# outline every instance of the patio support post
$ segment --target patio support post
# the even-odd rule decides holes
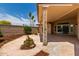
[[[46,46],[47,46],[48,42],[47,41],[47,7],[43,7],[43,45]]]
[[[42,36],[42,24],[40,23],[39,27],[39,31]]]

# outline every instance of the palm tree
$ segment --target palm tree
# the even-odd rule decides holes
[[[31,11],[29,14],[30,22],[30,26],[33,26],[34,28],[34,22],[35,22],[34,18],[36,18],[32,15]]]

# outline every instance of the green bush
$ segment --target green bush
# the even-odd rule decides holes
[[[33,29],[29,26],[24,26],[24,30],[25,34],[31,34],[32,30]]]
[[[0,30],[0,37],[4,37],[3,36],[1,32]]]
[[[7,25],[11,25],[11,22],[5,20],[1,20],[0,23],[0,24]]]

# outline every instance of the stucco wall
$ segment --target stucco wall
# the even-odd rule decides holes
[[[77,19],[75,18],[70,18],[68,19],[60,20],[53,22],[50,23],[52,24],[48,23],[47,26],[48,32],[47,30],[48,34],[56,34],[55,29],[55,25],[56,25],[59,23],[69,22],[67,23],[72,24],[74,25],[73,31],[74,32],[69,34],[73,35],[77,35]],[[42,33],[42,28],[40,28],[40,33]],[[41,26],[42,26],[42,25],[41,24]]]
[[[51,24],[48,23],[47,26],[47,33],[50,34],[51,34]]]
[[[54,34],[55,32],[56,34],[55,29],[55,25],[57,25],[59,23],[63,23],[68,22],[69,24],[73,24],[74,26],[73,31],[74,32],[70,34],[77,35],[77,19],[75,18],[69,18],[71,19],[60,20],[53,22],[53,27],[52,25],[53,29],[52,29]]]

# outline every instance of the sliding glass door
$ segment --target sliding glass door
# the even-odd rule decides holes
[[[62,33],[62,25],[57,25],[56,28],[56,33]]]
[[[69,32],[69,26],[63,26],[62,29],[62,33],[64,34],[68,34]]]
[[[69,33],[73,32],[73,27],[70,26],[72,25],[66,24],[67,25],[63,24],[61,25],[56,25],[55,30],[56,28],[56,33],[63,34],[71,34]]]

